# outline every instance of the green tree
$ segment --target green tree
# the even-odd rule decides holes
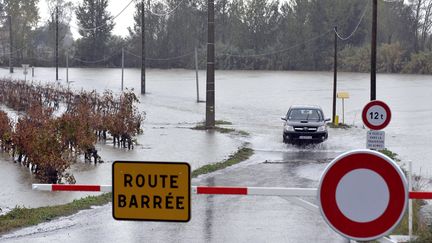
[[[39,15],[37,6],[38,0],[4,0],[3,5],[4,15],[12,16],[13,36],[14,48],[14,52],[15,64],[22,62],[24,58],[31,56],[31,52],[33,48],[32,43],[32,30],[38,25]]]
[[[78,22],[80,28],[78,33],[82,36],[77,43],[77,54],[80,59],[90,62],[107,58],[111,53],[106,52],[109,39],[111,38],[111,32],[114,26],[113,17],[107,12],[108,0],[84,0],[77,8],[75,12]]]

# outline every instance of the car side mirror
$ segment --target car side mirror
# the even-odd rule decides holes
[[[281,117],[281,120],[287,121],[287,119],[285,117]]]
[[[327,122],[330,122],[331,120],[332,119],[328,118],[323,121]]]

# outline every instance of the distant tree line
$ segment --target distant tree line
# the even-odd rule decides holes
[[[339,40],[339,64],[341,70],[365,72],[369,71],[372,4],[370,0],[291,0],[287,1],[271,0],[215,0],[216,38],[216,64],[218,69],[311,70],[332,70],[333,60],[333,44],[334,38],[332,29],[336,26],[341,37],[347,37],[355,30],[354,34],[346,40]],[[133,2],[135,8],[134,21],[127,37],[124,38],[111,34],[117,18],[107,11],[108,0],[82,0],[76,7],[66,0],[47,0],[50,7],[51,16],[44,25],[38,27],[39,17],[36,0],[2,0],[0,4],[0,15],[12,15],[14,30],[15,51],[14,56],[16,64],[27,63],[37,66],[54,66],[55,5],[60,6],[59,18],[60,34],[60,65],[65,65],[66,52],[70,53],[70,66],[95,67],[119,67],[121,63],[121,48],[126,50],[125,66],[130,67],[139,67],[141,60],[141,1]],[[188,0],[147,1],[145,3],[145,36],[147,66],[155,68],[194,68],[193,51],[198,47],[200,67],[205,68],[207,33],[207,1]],[[378,72],[432,73],[432,41],[431,37],[432,17],[432,0],[405,0],[385,1],[380,0],[378,8]],[[0,65],[8,65],[8,25],[3,17],[0,26]],[[77,28],[81,38],[73,40],[70,28]],[[71,23],[72,12],[76,15],[77,23]]]

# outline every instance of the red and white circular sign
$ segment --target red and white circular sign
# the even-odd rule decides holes
[[[321,177],[318,190],[318,201],[321,213],[326,222],[338,233],[348,238],[355,240],[372,240],[380,238],[390,232],[399,222],[402,218],[406,208],[408,199],[408,189],[406,179],[403,173],[397,164],[392,160],[386,156],[378,152],[369,150],[354,150],[343,154],[334,159],[327,167]]]
[[[373,130],[379,130],[383,129],[390,123],[391,117],[391,111],[388,105],[382,101],[376,100],[370,102],[363,108],[362,115],[362,119],[365,126]]]

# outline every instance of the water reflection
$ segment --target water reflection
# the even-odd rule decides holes
[[[205,208],[204,229],[204,233],[205,241],[207,242],[212,240],[213,233],[214,207],[214,195],[206,195],[205,198]],[[210,177],[205,180],[207,186],[215,186],[215,179],[214,177]]]

